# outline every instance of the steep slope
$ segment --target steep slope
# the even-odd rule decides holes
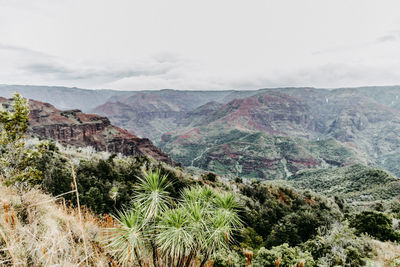
[[[203,117],[197,115],[194,120],[186,119],[185,127],[163,135],[161,146],[164,150],[171,154],[174,159],[186,165],[214,171],[223,174],[268,179],[281,179],[287,177],[301,169],[332,166],[340,166],[356,162],[363,162],[367,164],[367,160],[360,156],[352,148],[333,139],[318,140],[321,134],[317,132],[319,126],[311,114],[311,108],[300,99],[279,93],[267,93],[243,99],[234,100],[224,105],[210,105],[218,108],[214,111],[208,104],[191,113],[200,115],[202,110],[206,110]]]
[[[290,135],[298,137],[311,137],[316,126],[308,105],[296,98],[284,94],[276,93],[268,93],[242,99],[236,99],[224,105],[195,126],[216,125],[223,125],[227,127],[232,127],[264,132],[273,134]]]
[[[341,142],[349,144],[369,158],[373,162],[399,176],[400,174],[396,166],[391,163],[400,157],[400,136],[396,133],[400,132],[400,112],[396,108],[400,101],[398,98],[400,91],[400,87],[375,88],[338,89],[323,93],[314,93],[312,97],[303,97],[302,99],[308,103],[312,110],[311,111],[320,126],[320,133],[326,137],[332,137]]]
[[[220,103],[215,101],[211,101],[197,108],[192,111],[187,112],[177,123],[177,128],[186,127],[191,125],[195,126],[201,124],[202,122],[207,120],[209,116],[210,116],[216,112],[224,106]]]
[[[235,99],[224,105],[209,103],[187,114],[180,122],[177,130],[164,134],[160,145],[178,161],[182,161],[186,166],[194,166],[220,172],[253,177],[259,176],[285,177],[285,175],[275,173],[277,169],[281,169],[280,173],[293,173],[297,170],[309,167],[327,166],[318,161],[319,154],[315,151],[327,149],[322,145],[310,152],[305,144],[333,139],[337,150],[346,150],[361,162],[381,166],[397,175],[400,175],[396,162],[400,155],[400,137],[396,133],[400,132],[400,112],[395,109],[396,105],[388,106],[382,104],[388,97],[374,99],[370,89],[353,89],[321,90],[310,88],[260,89],[261,93],[241,99]],[[283,151],[273,142],[264,141],[275,139],[282,135],[293,143],[309,152],[300,152],[290,160],[283,156],[275,157]],[[283,158],[286,160],[288,172],[274,164],[262,164],[256,165],[249,162],[277,159],[280,163]],[[264,136],[262,140],[255,140],[239,144],[247,133],[259,133]],[[342,158],[340,164],[328,158],[323,161],[329,165],[342,165],[355,161]],[[251,164],[246,169],[256,169],[259,174],[251,174],[242,171],[245,164]],[[293,159],[302,162],[314,162],[296,167],[292,166]],[[396,87],[391,89],[391,96],[396,100],[395,93],[400,93],[400,89]],[[227,98],[237,95],[246,95],[254,92],[248,92],[239,94],[233,91]],[[188,161],[190,155],[196,159]],[[240,155],[239,159],[233,155]]]
[[[79,110],[73,110],[61,111],[50,104],[32,100],[29,101],[30,111],[29,133],[47,139],[52,139],[64,144],[68,144],[81,147],[84,146],[91,146],[98,150],[107,151],[129,155],[148,155],[160,161],[166,162],[171,164],[172,162],[169,156],[153,145],[149,139],[142,139],[116,126],[112,125],[108,119],[94,114],[87,114],[83,113]],[[5,109],[9,107],[10,101],[4,98],[0,98],[0,102]]]
[[[177,127],[177,122],[184,117],[186,113],[191,111],[201,105],[211,101],[220,100],[231,92],[229,91],[188,91],[162,90],[160,91],[147,91],[135,93],[127,97],[113,97],[107,102],[93,109],[92,112],[109,117],[112,122],[132,132],[136,135],[149,138],[157,143],[163,133],[173,130]]]

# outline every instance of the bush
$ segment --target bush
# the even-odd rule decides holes
[[[400,241],[400,233],[394,230],[392,226],[392,219],[386,214],[381,212],[373,211],[364,211],[360,213],[352,216],[350,220],[350,225],[356,229],[358,234],[366,233],[382,241],[388,241],[386,240],[395,241]]]
[[[242,224],[237,212],[240,206],[234,193],[220,192],[209,187],[196,186],[183,189],[180,200],[172,198],[167,190],[172,185],[166,175],[160,175],[160,170],[147,172],[136,187],[135,205],[131,210],[120,212],[117,218],[119,225],[115,228],[110,228],[106,238],[113,255],[118,259],[120,264],[158,266],[157,262],[164,263],[168,266],[187,266],[201,259],[201,267],[210,259],[215,259],[218,252],[229,251],[234,239],[235,233],[240,231]]]
[[[263,242],[263,238],[252,228],[250,227],[246,227],[242,232],[241,236],[242,238],[241,247],[251,249],[258,249],[262,246]]]
[[[303,250],[310,251],[312,255],[317,262],[319,266],[364,266],[367,259],[373,256],[373,248],[370,240],[364,236],[360,237],[355,235],[355,230],[346,224],[340,223],[335,223],[331,229],[321,228],[319,230],[319,234],[313,239],[308,241],[302,245]]]
[[[336,204],[330,202],[326,199],[306,193],[298,192],[286,187],[271,185],[267,185],[259,183],[250,185],[246,184],[239,184],[242,195],[248,197],[244,199],[245,205],[245,211],[242,216],[246,224],[250,227],[254,229],[257,234],[261,236],[264,241],[263,246],[269,248],[287,243],[291,246],[295,246],[310,239],[317,234],[317,229],[322,226],[329,226],[333,222],[340,219],[342,216]],[[241,242],[246,242],[242,239]]]
[[[303,252],[299,247],[291,247],[286,243],[279,246],[273,248],[269,250],[262,247],[258,252],[252,265],[254,267],[266,267],[270,266],[272,267],[277,266],[277,261],[280,262],[280,266],[296,266],[303,262],[305,267],[310,267],[315,265],[315,263],[311,253],[307,252]]]
[[[221,250],[216,253],[214,261],[213,267],[217,267],[236,266],[246,266],[245,256],[244,256],[242,252],[233,250],[231,251],[225,251]]]
[[[214,173],[210,172],[206,174],[201,175],[203,176],[201,177],[205,180],[212,182],[216,182],[217,180],[217,175]]]

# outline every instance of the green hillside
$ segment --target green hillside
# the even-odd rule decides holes
[[[400,194],[400,179],[380,169],[372,168],[357,164],[339,168],[322,169],[312,170],[306,170],[300,171],[287,179],[295,188],[308,189],[320,193],[327,196],[338,196],[345,199],[349,203],[355,203],[364,202],[368,203],[380,200],[390,200],[394,198],[398,198]]]
[[[333,139],[310,141],[300,138],[296,138],[259,132],[239,130],[238,129],[230,130],[223,129],[219,131],[214,127],[200,127],[178,136],[164,135],[164,141],[161,145],[162,149],[171,155],[177,162],[181,162],[186,166],[191,166],[221,174],[241,177],[265,179],[283,179],[302,169],[344,165],[359,162],[367,163],[366,159],[357,156],[357,152]]]

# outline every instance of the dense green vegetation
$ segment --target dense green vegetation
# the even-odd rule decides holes
[[[41,142],[38,146],[38,152],[34,166],[42,172],[42,179],[35,183],[45,190],[56,196],[62,194],[71,190],[72,177],[71,168],[72,163],[74,166],[75,172],[78,183],[78,189],[81,202],[84,205],[91,208],[96,214],[111,213],[122,208],[130,203],[134,194],[134,187],[138,181],[138,177],[143,176],[144,171],[154,168],[159,168],[162,175],[168,175],[169,179],[174,183],[174,187],[169,188],[171,195],[178,196],[179,192],[189,181],[181,177],[176,176],[174,171],[148,158],[142,157],[118,158],[115,154],[111,155],[107,158],[93,158],[89,160],[86,158],[80,158],[78,162],[73,162],[65,155],[60,150],[54,143],[46,142]],[[75,196],[71,194],[63,196],[65,199],[73,202]]]
[[[300,171],[288,179],[290,183],[297,188],[308,189],[329,196],[337,196],[346,200],[347,203],[373,202],[379,200],[389,200],[400,195],[400,180],[396,177],[382,170],[364,166],[365,165],[356,164],[340,168],[336,168],[309,170]]]
[[[331,138],[318,141],[310,141],[300,138],[275,135],[261,132],[240,130],[232,128],[224,129],[214,125],[209,127],[203,126],[199,128],[199,134],[174,136],[161,143],[161,147],[173,157],[177,162],[181,162],[185,166],[191,166],[215,172],[222,175],[227,175],[261,179],[265,180],[284,179],[300,170],[328,166],[340,166],[348,162],[361,162],[353,151]]]
[[[273,185],[267,185],[257,182],[250,184],[244,184],[239,186],[246,208],[244,218],[246,225],[251,226],[261,237],[263,241],[260,244],[268,248],[285,243],[295,246],[304,242],[315,236],[319,227],[325,226],[329,227],[333,222],[342,220],[342,216],[336,204],[330,200],[307,193],[300,192],[286,187]],[[260,248],[255,244],[247,243],[248,246],[255,249]],[[254,241],[254,237],[249,239]]]
[[[372,236],[382,241],[400,241],[400,232],[393,230],[392,220],[389,215],[381,212],[373,211],[364,211],[360,213],[352,215],[350,221],[350,225],[355,228],[357,233],[360,234],[364,233]]]

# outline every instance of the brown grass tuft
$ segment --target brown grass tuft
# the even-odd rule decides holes
[[[106,223],[97,218],[88,210],[81,208],[82,222],[79,218],[79,211],[61,204],[55,203],[55,199],[38,191],[33,189],[20,195],[10,187],[0,187],[0,266],[70,266],[85,265],[86,260],[90,266],[107,266],[110,260],[104,251],[101,241],[102,229],[101,225]],[[84,243],[86,238],[86,250]]]
[[[383,242],[375,240],[372,240],[373,244],[377,252],[377,255],[374,260],[371,266],[381,267],[392,266],[400,266],[400,245],[396,244],[392,242]]]

